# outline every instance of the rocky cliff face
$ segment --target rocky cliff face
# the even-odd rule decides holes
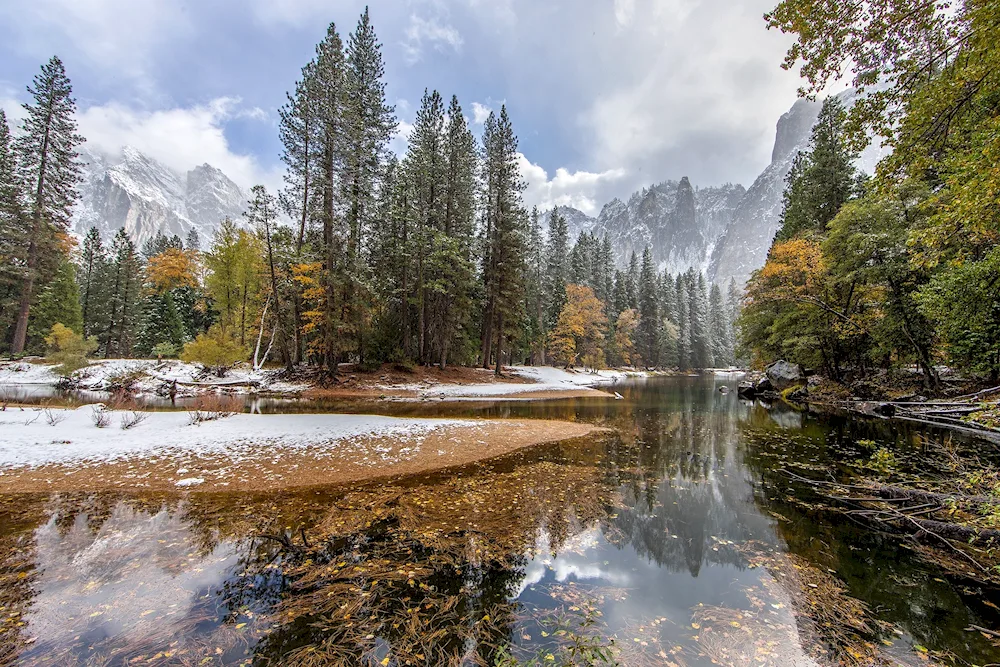
[[[711,256],[708,269],[709,278],[716,283],[725,284],[734,278],[742,285],[749,277],[751,272],[764,264],[771,243],[780,223],[786,177],[796,154],[807,148],[810,134],[821,107],[821,103],[800,99],[778,121],[771,162],[754,182],[736,208],[732,218]]]
[[[708,279],[724,285],[734,278],[742,286],[753,271],[764,265],[772,241],[780,225],[786,178],[797,152],[807,150],[812,129],[823,103],[800,99],[778,120],[771,162],[754,182],[736,208],[731,220],[711,256],[708,269]],[[873,143],[858,158],[855,165],[863,172],[871,175],[886,151],[877,143]],[[855,101],[855,91],[849,90],[837,95],[848,108]]]
[[[84,235],[90,227],[96,227],[107,241],[122,228],[138,246],[160,233],[170,236],[175,234],[183,238],[193,227],[203,239],[210,239],[224,218],[239,219],[246,207],[247,195],[218,169],[206,164],[183,174],[177,173],[131,147],[124,147],[119,156],[111,157],[85,149],[81,156],[84,163],[83,182],[79,187],[79,200],[74,212],[73,227],[76,234]]]
[[[658,267],[676,273],[692,268],[703,271],[707,268],[712,249],[731,218],[735,207],[746,191],[742,186],[736,185],[695,189],[686,176],[679,181],[667,181],[633,194],[626,203],[616,198],[604,206],[598,218],[583,226],[581,231],[587,231],[610,239],[617,265],[625,266],[633,252],[640,256],[647,245],[651,248],[654,260]]]

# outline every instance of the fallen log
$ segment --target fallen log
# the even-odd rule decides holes
[[[899,499],[910,499],[925,502],[937,502],[941,504],[964,503],[979,505],[1000,505],[1000,499],[989,496],[940,493],[919,489],[887,485],[876,485],[874,486],[856,486],[851,488],[868,490],[866,491],[884,498]]]
[[[989,543],[1000,544],[1000,530],[988,529],[978,529],[958,524],[944,522],[931,519],[923,519],[912,517],[905,517],[908,521],[934,537],[959,541],[965,544],[982,544]]]

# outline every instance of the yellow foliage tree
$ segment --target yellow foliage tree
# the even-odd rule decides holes
[[[594,369],[604,366],[604,352],[602,347],[605,341],[604,330],[607,326],[607,319],[604,310],[604,305],[589,287],[571,284],[566,287],[567,301],[561,312],[550,339],[550,354],[557,363],[563,363],[568,367],[579,362]]]
[[[95,337],[85,338],[61,323],[55,323],[52,328],[50,334],[43,339],[49,347],[48,359],[58,364],[56,371],[60,374],[66,376],[88,365],[86,357],[97,349],[98,343]]]
[[[198,261],[196,252],[172,247],[149,259],[147,267],[147,277],[158,294],[181,287],[189,287],[193,288],[198,286]]]
[[[194,341],[186,343],[180,357],[183,362],[200,364],[213,372],[219,377],[224,377],[227,371],[235,364],[247,358],[247,350],[242,346],[220,327],[214,325],[208,334],[199,334]]]

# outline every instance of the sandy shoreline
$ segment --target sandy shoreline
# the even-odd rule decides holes
[[[182,425],[177,414],[151,413],[150,421],[125,432],[115,426],[101,429],[81,423],[20,425],[10,421],[5,430],[13,437],[0,440],[0,493],[48,491],[132,490],[253,491],[320,485],[332,485],[424,473],[498,457],[528,447],[594,435],[607,430],[582,423],[534,420],[428,420],[349,415],[240,415],[201,425]],[[82,410],[65,412],[79,422]]]

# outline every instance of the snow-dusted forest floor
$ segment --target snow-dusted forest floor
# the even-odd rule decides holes
[[[27,392],[40,387],[64,387],[87,391],[120,391],[140,395],[168,395],[171,390],[181,397],[222,390],[231,393],[260,393],[322,397],[462,400],[490,398],[523,399],[597,395],[594,387],[612,385],[625,378],[646,375],[639,371],[603,370],[597,372],[540,367],[517,366],[506,369],[504,377],[496,377],[493,372],[485,369],[454,367],[443,370],[418,367],[404,370],[388,365],[377,371],[361,372],[348,365],[344,366],[337,381],[318,386],[306,377],[286,379],[281,369],[252,370],[248,365],[238,365],[221,378],[205,372],[199,365],[173,360],[144,360],[124,359],[96,360],[67,379],[58,374],[55,367],[39,359],[0,363],[0,400],[16,402],[19,387]]]

